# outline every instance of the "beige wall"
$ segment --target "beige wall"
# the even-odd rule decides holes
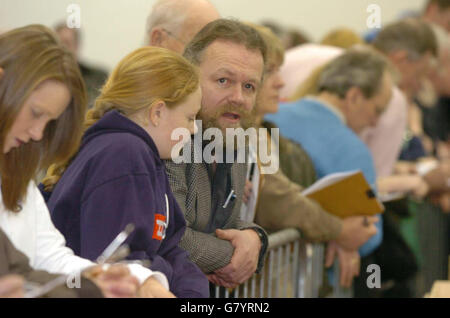
[[[143,44],[145,21],[148,13],[155,0],[1,0],[0,7],[0,30],[5,30],[33,23],[39,23],[51,26],[70,15],[65,11],[70,3],[78,3],[81,8],[81,20],[84,39],[81,57],[91,63],[96,63],[110,70],[124,55]],[[387,23],[393,20],[404,10],[419,10],[424,6],[425,0],[320,0],[313,1],[301,0],[212,0],[224,17],[234,17],[244,20],[258,22],[264,19],[279,21],[284,25],[299,27],[315,40],[319,40],[331,28],[345,25],[354,29],[359,32],[367,31],[366,21],[369,15],[366,11],[369,4],[374,3],[380,5],[382,24]]]

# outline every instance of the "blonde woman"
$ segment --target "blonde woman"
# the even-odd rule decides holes
[[[183,214],[176,202],[170,189],[162,159],[170,159],[172,147],[180,141],[171,139],[172,132],[177,128],[187,129],[192,135],[195,131],[195,119],[201,103],[201,92],[196,68],[179,55],[168,50],[154,47],[145,47],[132,52],[119,63],[104,86],[92,109],[86,114],[85,131],[80,149],[74,158],[51,167],[43,183],[47,191],[52,191],[48,204],[53,221],[77,255],[91,259],[96,258],[109,242],[129,223],[134,223],[137,229],[128,242],[131,249],[130,259],[150,259],[153,270],[159,270],[167,276],[171,291],[178,297],[207,297],[209,292],[207,279],[197,266],[188,259],[187,252],[177,247],[186,227]]]
[[[76,63],[71,54],[61,47],[50,30],[40,25],[32,25],[3,33],[0,37],[0,176],[1,185],[0,206],[0,276],[7,275],[0,278],[0,297],[11,295],[11,287],[18,292],[12,296],[22,296],[24,291],[24,280],[42,284],[54,278],[46,272],[68,274],[81,271],[93,265],[90,261],[76,256],[65,245],[64,239],[51,222],[47,208],[33,180],[37,172],[53,161],[66,159],[76,150],[82,131],[82,119],[85,109],[85,89]],[[100,275],[94,280],[105,296],[115,297],[122,296],[130,297],[135,295],[138,286],[135,278],[129,275],[127,268],[122,266],[109,280],[104,275]],[[102,295],[98,292],[88,295],[81,292],[90,285],[84,281],[80,290],[73,290],[58,288],[50,292],[47,296],[64,297]],[[11,277],[11,273],[21,275]]]

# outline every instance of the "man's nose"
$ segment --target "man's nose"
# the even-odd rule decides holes
[[[280,73],[278,72],[276,76],[275,85],[276,88],[279,89],[283,88],[285,85],[285,83]]]
[[[230,95],[229,99],[231,103],[239,106],[243,105],[245,102],[243,91],[241,86],[240,85],[236,85],[233,89]]]

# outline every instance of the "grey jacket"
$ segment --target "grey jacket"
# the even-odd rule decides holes
[[[170,185],[176,199],[185,215],[187,226],[186,232],[180,243],[181,247],[189,252],[191,260],[198,265],[204,273],[210,273],[229,264],[233,254],[234,248],[229,241],[217,238],[214,233],[207,233],[207,230],[211,215],[212,199],[211,182],[209,177],[206,163],[186,163],[176,164],[170,160],[166,160],[165,163]],[[258,271],[262,266],[267,246],[267,234],[262,228],[253,223],[248,223],[240,220],[240,212],[246,177],[246,164],[234,163],[231,169],[232,188],[235,192],[236,196],[236,201],[230,216],[226,221],[225,226],[221,229],[236,229],[240,230],[250,228],[254,229],[259,232],[263,242],[259,259]]]

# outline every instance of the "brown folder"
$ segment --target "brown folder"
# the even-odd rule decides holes
[[[384,206],[376,196],[363,175],[361,171],[350,171],[352,172],[337,173],[326,176],[318,181],[308,188],[303,191],[303,194],[319,203],[326,211],[342,218],[351,216],[372,215],[378,214],[384,212]]]

